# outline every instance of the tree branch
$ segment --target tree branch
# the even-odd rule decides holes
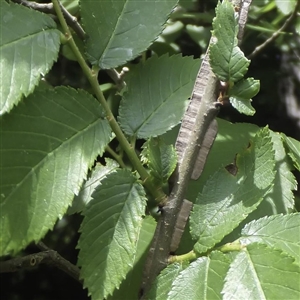
[[[248,56],[249,59],[251,59],[257,55],[259,53],[277,38],[280,34],[282,32],[288,27],[290,26],[290,25],[297,16],[298,12],[300,8],[300,0],[298,0],[296,4],[295,8],[293,12],[290,16],[285,22],[282,26],[282,27],[272,34],[273,35],[269,38],[263,43],[255,48],[253,52],[249,55]]]
[[[17,257],[12,259],[0,262],[0,273],[16,272],[22,269],[30,269],[34,268],[40,264],[47,264],[58,268],[79,282],[82,283],[79,276],[80,275],[80,271],[78,267],[74,265],[64,258],[54,250],[50,249],[44,245],[47,250],[29,255],[21,257]]]
[[[239,18],[239,25],[238,40],[238,44],[240,45],[242,41],[244,33],[244,31],[248,17],[248,14],[249,10],[252,0],[242,0],[240,5]]]
[[[184,198],[188,183],[191,177],[196,159],[200,148],[207,132],[218,112],[216,104],[218,89],[218,80],[211,70],[209,62],[208,49],[198,73],[190,103],[183,119],[176,143],[176,149],[178,153],[178,165],[174,175],[174,185],[167,203],[163,208],[161,217],[158,221],[157,227],[154,236],[145,265],[142,283],[141,294],[143,300],[149,290],[153,281],[160,272],[167,266],[171,243],[174,232],[175,226]],[[246,22],[248,10],[252,0],[242,0],[238,2],[239,12],[239,16],[243,16],[239,21],[239,41],[241,40]]]
[[[175,183],[168,200],[167,205],[163,207],[161,218],[159,220],[150,250],[146,261],[142,287],[142,293],[146,293],[149,289],[154,279],[167,264],[168,260],[173,233],[180,208],[184,199],[188,181],[189,181],[193,170],[192,166],[193,166],[198,154],[199,148],[203,140],[204,136],[212,121],[218,113],[218,110],[214,104],[217,98],[217,88],[216,90],[217,81],[216,77],[211,73],[210,69],[205,69],[209,66],[207,56],[202,65],[199,74],[200,74],[204,71],[209,71],[208,81],[202,101],[200,103],[200,112],[197,116],[194,129],[190,137],[190,142],[186,148],[185,155],[175,174]]]

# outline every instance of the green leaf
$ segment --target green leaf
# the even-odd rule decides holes
[[[275,0],[276,5],[279,10],[285,15],[290,15],[288,14],[292,13],[295,8],[297,1],[298,0],[291,0],[287,1],[279,0]]]
[[[223,287],[223,282],[226,274],[229,268],[230,261],[225,255],[219,252],[214,252],[208,257],[200,257],[178,275],[174,281],[171,290],[168,295],[168,300],[180,300],[184,299],[195,300],[199,300],[222,299],[221,295],[221,291]]]
[[[292,160],[296,169],[300,171],[300,141],[298,141],[294,139],[283,134],[281,134],[283,138],[283,140],[286,146],[288,155],[289,155]]]
[[[254,115],[256,111],[255,110],[251,104],[251,99],[244,99],[237,96],[233,96],[229,98],[230,102],[235,109],[241,113],[249,116],[253,116]]]
[[[252,299],[300,299],[300,267],[293,263],[294,259],[290,257],[285,253],[279,250],[267,247],[266,245],[252,244],[238,254],[229,269],[223,291],[222,290],[224,300],[231,299],[229,300]]]
[[[218,132],[217,136],[208,156],[207,162],[201,175],[198,180],[192,180],[189,182],[188,193],[187,199],[194,202],[197,197],[199,192],[202,191],[203,187],[206,183],[209,178],[222,167],[224,167],[231,163],[236,154],[241,151],[248,146],[250,139],[253,139],[255,135],[260,129],[258,126],[252,124],[242,123],[236,123],[234,124],[222,119],[216,118],[218,125]]]
[[[170,55],[174,55],[180,52],[179,46],[177,44],[173,43],[167,43],[162,36],[159,36],[157,40],[149,47],[149,50],[153,51],[156,55],[161,56],[167,53]]]
[[[176,152],[173,145],[166,145],[163,140],[164,139],[158,138],[150,138],[143,146],[143,150],[141,154],[142,156],[142,160],[149,166],[151,174],[154,177],[160,182],[164,183],[168,181],[169,178],[173,172],[175,168],[177,163],[177,159]]]
[[[119,121],[121,126],[125,133],[131,136],[135,135],[139,138],[147,138],[160,135],[169,130],[179,123],[185,111],[187,102],[186,99],[191,95],[195,79],[199,68],[200,60],[195,60],[190,57],[183,57],[179,55],[170,56],[166,55],[159,57],[155,56],[140,64],[129,72],[125,79],[127,83],[128,89],[124,94],[121,102]]]
[[[100,185],[102,180],[109,174],[114,171],[119,167],[118,163],[114,160],[107,158],[105,158],[106,165],[97,164],[87,181],[85,181],[85,182],[81,189],[79,194],[75,196],[71,207],[69,208],[68,213],[70,214],[77,213],[83,211],[83,210],[90,201],[92,198],[92,194],[98,185]]]
[[[180,21],[173,21],[169,20],[166,24],[166,25],[162,33],[161,32],[161,36],[167,43],[171,43],[174,42],[178,37],[179,39],[180,35],[184,29],[185,25]]]
[[[87,55],[92,65],[96,64],[103,69],[108,69],[117,67],[136,57],[142,52],[146,50],[162,31],[170,13],[177,3],[177,0],[144,1],[124,0],[115,1],[111,0],[103,1],[81,0],[81,14],[84,27],[89,37],[87,40]]]
[[[183,270],[188,266],[188,262],[186,261],[181,262],[183,263],[174,263],[167,266],[157,277],[154,282],[150,291],[146,298],[146,299],[151,300],[163,300],[167,299],[167,296],[171,288],[172,284],[174,280],[182,270]]]
[[[157,224],[153,217],[147,215],[143,220],[141,230],[138,239],[135,258],[132,269],[127,275],[125,280],[121,284],[120,288],[115,290],[112,296],[108,296],[106,300],[128,300],[137,299],[139,292],[141,284],[144,265],[148,252],[155,230]]]
[[[222,168],[209,179],[203,190],[199,195],[194,206],[190,217],[191,231],[193,238],[198,240],[193,249],[199,253],[206,252],[229,233],[257,207],[271,187],[275,176],[274,167],[275,163],[271,140],[268,128],[264,128],[257,133],[254,140],[247,149],[237,155],[235,163],[226,168]]]
[[[247,28],[252,29],[250,30],[261,32],[259,33],[263,33],[274,34],[272,33],[276,32],[276,28],[273,28],[273,25],[272,28],[270,28],[263,26],[265,24],[263,24],[260,26],[256,25],[256,26],[251,24],[247,24]],[[284,34],[284,32],[280,32],[279,34]]]
[[[255,111],[251,104],[252,98],[253,97],[258,93],[260,88],[260,84],[259,80],[254,80],[254,78],[246,78],[248,79],[243,79],[236,83],[229,91],[229,99],[233,107],[237,109],[239,112],[248,115],[254,115]]]
[[[270,131],[273,147],[274,152],[275,150],[275,178],[273,184],[273,186],[270,190],[265,196],[263,201],[259,205],[256,210],[251,213],[234,231],[226,237],[224,242],[230,242],[240,237],[240,233],[242,229],[245,225],[253,220],[256,220],[265,216],[283,213],[287,213],[291,212],[294,208],[295,203],[293,190],[297,189],[297,182],[291,170],[292,167],[283,147],[280,134]]]
[[[79,91],[69,88],[59,88],[51,90],[36,92],[27,98],[25,102],[13,109],[8,115],[4,115],[0,120],[1,124],[1,148],[0,173],[2,174],[0,184],[1,195],[0,202],[1,220],[0,255],[16,252],[25,247],[31,242],[40,240],[55,223],[57,219],[62,217],[71,203],[75,194],[79,192],[81,184],[86,177],[87,172],[98,155],[103,153],[105,147],[110,140],[111,130],[101,107],[95,98],[83,91]]]
[[[219,2],[216,8],[216,16],[213,22],[213,31],[212,33],[213,37],[209,52],[210,64],[213,71],[220,80],[226,82],[236,82],[243,78],[244,74],[247,72],[250,61],[246,59],[243,53],[238,46],[237,34],[238,32],[238,25],[233,6],[229,1],[225,0],[221,3]]]
[[[194,42],[195,42],[204,50],[206,49],[209,42],[210,36],[210,32],[209,28],[203,26],[199,26],[190,24],[187,24],[186,27],[186,31]]]
[[[242,231],[241,242],[244,245],[248,245],[255,242],[267,244],[269,246],[273,248],[277,248],[281,250],[294,257],[297,264],[300,265],[300,259],[299,255],[300,251],[300,242],[299,238],[300,226],[300,213],[294,213],[296,214],[280,215],[276,215],[255,220],[249,223],[244,227]]]
[[[0,115],[10,111],[20,100],[23,95],[27,96],[33,91],[35,86],[39,83],[41,76],[49,71],[58,56],[60,41],[60,32],[55,29],[55,23],[49,16],[23,6],[11,3],[9,4],[5,1],[0,1],[0,25],[1,29],[0,44],[0,80],[1,84],[0,91]],[[35,20],[31,23],[27,20]]]
[[[146,203],[145,192],[142,186],[138,183],[136,178],[127,170],[123,169],[108,175],[102,182],[93,194],[93,198],[84,212],[85,217],[81,226],[81,236],[79,240],[78,246],[80,250],[78,264],[81,268],[81,276],[84,280],[84,286],[88,288],[89,294],[92,295],[92,299],[102,299],[112,294],[115,289],[119,287],[122,281],[133,266],[134,261],[137,254],[137,245],[142,226]]]
[[[218,126],[218,133],[215,141],[208,156],[207,162],[201,175],[198,180],[190,180],[188,187],[187,199],[193,202],[195,202],[200,191],[202,191],[204,186],[210,177],[222,167],[224,167],[231,163],[236,154],[237,153],[245,149],[249,144],[250,139],[253,139],[259,128],[258,126],[252,124],[242,123],[237,123],[233,124],[222,119],[217,118]],[[190,251],[194,244],[187,226],[186,229],[182,237],[181,242],[177,251],[178,254]],[[172,130],[166,134],[172,133]],[[177,134],[174,140],[176,140]]]
[[[269,214],[290,213],[294,208],[294,195],[293,191],[297,189],[297,182],[294,175],[291,171],[292,167],[284,149],[280,134],[270,131],[271,136],[273,145],[273,148],[275,152],[275,162],[276,160],[275,169],[276,173],[273,187],[270,191],[266,196],[265,201],[257,208],[261,213],[256,219],[265,215]]]

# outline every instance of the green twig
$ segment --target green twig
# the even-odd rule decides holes
[[[121,156],[114,151],[108,144],[105,149],[118,163],[122,168],[126,168],[126,166]]]
[[[90,69],[78,48],[72,36],[62,12],[60,4],[58,0],[52,0],[53,6],[63,30],[65,36],[78,62],[81,67],[83,72],[88,79],[91,85],[96,97],[104,109],[106,113],[106,117],[121,146],[124,150],[127,155],[133,166],[137,171],[140,175],[143,182],[143,184],[158,202],[164,201],[162,200],[166,198],[166,196],[161,189],[157,189],[146,169],[142,165],[136,153],[134,148],[129,143],[122,131],[109,107],[103,94],[100,88],[97,77],[98,77],[99,68],[95,66],[91,69]]]
[[[231,242],[233,243],[228,243],[219,247],[220,248],[216,249],[220,251],[223,252],[240,251],[246,247],[247,246],[242,245],[238,239],[237,241]]]
[[[178,255],[170,256],[168,260],[168,263],[173,263],[177,262],[190,261],[195,260],[197,257],[196,253],[193,251],[191,251],[187,253],[182,255]]]

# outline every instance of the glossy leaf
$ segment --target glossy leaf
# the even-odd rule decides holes
[[[188,98],[191,94],[198,70],[200,64],[200,60],[196,60],[190,57],[183,57],[179,55],[170,56],[166,55],[159,57],[155,56],[140,64],[135,68],[133,68],[125,78],[128,87],[127,92],[124,93],[119,112],[119,121],[121,126],[125,133],[131,136],[135,135],[139,138],[147,138],[160,135],[169,130],[179,123],[185,111]]]
[[[297,0],[281,1],[283,0],[275,0],[276,5],[277,7],[283,14],[288,15],[294,10],[297,2]]]
[[[145,192],[142,186],[138,183],[136,178],[128,170],[122,169],[108,175],[92,195],[93,199],[84,212],[84,219],[81,226],[81,235],[78,244],[80,250],[78,263],[81,268],[81,276],[84,280],[84,285],[88,290],[93,299],[102,299],[112,294],[116,288],[118,288],[132,267],[137,253],[137,245],[142,226],[146,203]]]
[[[248,78],[238,81],[229,91],[229,98],[230,102],[234,108],[235,108],[241,113],[248,115],[254,115],[256,110],[252,107],[251,103],[253,97],[258,93],[260,88],[260,84],[259,80],[255,80],[252,78]]]
[[[25,247],[31,242],[40,240],[48,230],[52,229],[57,219],[62,217],[71,203],[75,194],[79,192],[81,184],[86,177],[88,169],[93,163],[98,154],[102,154],[106,145],[110,141],[111,131],[102,109],[95,98],[83,91],[79,91],[69,88],[59,88],[52,90],[36,92],[8,114],[3,116],[1,120],[1,174],[5,174],[1,178],[1,188],[0,209],[2,214],[1,225],[0,251],[1,255],[16,252]]]
[[[112,295],[106,298],[108,300],[128,300],[137,299],[139,292],[141,284],[144,265],[149,249],[155,231],[156,225],[156,221],[150,216],[146,216],[143,220],[141,230],[138,239],[135,258],[132,269],[127,275],[125,280],[120,285],[119,289],[116,289]]]
[[[193,238],[198,240],[193,249],[199,253],[205,252],[217,243],[221,241],[223,237],[229,233],[255,209],[263,199],[263,197],[270,189],[275,176],[274,167],[275,163],[271,140],[268,129],[264,128],[258,132],[253,141],[248,148],[238,154],[234,163],[226,168],[222,168],[212,176],[204,187],[203,192],[199,194],[190,217],[190,227]]]
[[[259,130],[260,128],[254,124],[244,123],[231,123],[223,119],[216,118],[218,125],[218,133],[214,143],[207,158],[207,162],[201,175],[198,180],[191,180],[189,184],[188,191],[188,199],[194,202],[198,195],[209,178],[222,167],[224,167],[232,163],[234,158],[236,154],[244,149],[248,146],[250,139],[253,139],[255,135]]]
[[[222,290],[224,300],[257,299],[299,299],[300,295],[300,267],[294,263],[294,259],[277,249],[272,248],[259,244],[252,244],[238,254],[231,265],[226,278],[226,282],[223,291]]]
[[[172,284],[174,280],[182,270],[183,270],[188,266],[188,262],[184,262],[180,263],[174,263],[169,265],[164,269],[162,271],[157,277],[152,285],[152,287],[149,293],[146,298],[146,299],[151,300],[163,300],[167,299],[168,294],[171,289]]]
[[[223,3],[219,2],[216,9],[216,16],[213,22],[212,42],[209,51],[210,64],[213,71],[220,80],[226,82],[236,82],[242,79],[246,72],[247,72],[250,61],[246,59],[243,53],[238,46],[237,34],[238,32],[238,25],[233,6],[228,0],[224,0]]]
[[[295,204],[293,191],[297,188],[297,183],[295,177],[291,171],[292,167],[286,153],[282,143],[280,134],[270,131],[272,141],[273,149],[275,153],[275,176],[272,188],[269,191],[264,197],[264,199],[254,211],[232,232],[223,240],[223,243],[231,242],[239,238],[241,231],[245,225],[253,220],[256,220],[263,217],[267,215],[271,216],[271,215],[283,213],[285,214],[291,212],[293,209]]]
[[[270,247],[279,249],[294,257],[298,265],[300,265],[300,259],[299,255],[300,251],[300,244],[299,235],[295,234],[300,232],[300,213],[294,213],[296,214],[280,215],[276,215],[262,218],[258,220],[253,221],[246,225],[242,231],[242,235],[240,240],[243,245],[248,245],[255,242],[267,244]]]
[[[168,295],[168,300],[180,300],[184,299],[195,300],[201,299],[205,300],[216,299],[222,299],[221,294],[224,279],[229,267],[230,261],[225,255],[219,252],[214,252],[208,257],[201,257],[191,263],[189,267],[182,271],[173,282],[172,288]]]
[[[290,137],[288,137],[283,134],[281,134],[283,138],[284,142],[286,146],[288,155],[289,155],[293,162],[296,169],[297,168],[300,172],[300,141],[298,141]]]
[[[295,203],[294,198],[294,192],[297,188],[297,182],[295,177],[291,171],[292,167],[288,158],[282,142],[280,134],[270,131],[274,152],[275,150],[275,162],[276,160],[275,168],[276,172],[273,189],[266,195],[265,201],[260,205],[259,210],[261,211],[261,215],[258,217],[261,217],[267,214],[272,215],[270,214],[288,213],[292,211]]]
[[[83,210],[90,201],[92,198],[92,194],[98,185],[100,185],[102,180],[110,173],[115,171],[119,167],[118,163],[114,160],[107,158],[105,158],[106,165],[97,164],[96,166],[91,173],[90,177],[85,182],[81,188],[81,189],[78,195],[76,195],[71,206],[68,211],[69,214],[77,213],[83,211]]]
[[[176,166],[177,162],[176,153],[174,147],[171,145],[166,145],[162,139],[158,138],[151,138],[143,145],[142,158],[145,163],[149,166],[152,176],[156,178],[159,182],[163,183],[167,182],[169,178],[173,172]]]
[[[57,58],[60,44],[60,33],[56,28],[55,22],[48,16],[32,9],[29,9],[23,6],[12,3],[9,4],[5,1],[0,1],[0,25],[1,29],[0,42],[0,104],[0,115],[10,111],[20,100],[23,95],[28,96],[39,82],[42,75],[48,72]],[[27,20],[35,20],[31,23]]]
[[[213,176],[220,168],[231,164],[234,160],[236,153],[243,151],[249,145],[249,141],[253,139],[255,135],[259,130],[258,126],[252,124],[242,123],[236,123],[234,124],[222,119],[216,118],[218,125],[218,133],[215,141],[211,149],[207,159],[207,162],[201,175],[198,180],[190,180],[187,193],[187,197],[190,201],[195,202],[200,192],[202,192],[203,188],[211,176]],[[186,253],[192,248],[195,242],[193,242],[187,226],[180,243],[178,251],[175,253]],[[231,238],[228,242],[232,242]],[[236,236],[233,240],[237,239]]]
[[[117,1],[113,0],[102,1],[100,0],[81,0],[80,2],[82,21],[88,36],[86,49],[90,62],[97,65],[103,69],[110,69],[122,65],[128,61],[133,59],[148,48],[151,44],[161,33],[170,13],[177,3],[177,0],[144,1],[124,0]]]

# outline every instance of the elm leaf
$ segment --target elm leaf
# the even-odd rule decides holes
[[[242,231],[240,240],[243,245],[248,245],[255,242],[262,243],[274,248],[280,249],[290,255],[294,257],[296,262],[300,266],[300,259],[299,255],[300,251],[300,246],[299,235],[295,234],[300,232],[300,213],[293,213],[295,214],[281,215],[276,215],[260,218],[262,219],[255,220],[249,223],[244,227]]]
[[[128,0],[108,0],[104,1],[100,0],[81,0],[80,5],[82,20],[84,28],[88,36],[86,52],[92,65],[96,64],[102,69],[109,69],[117,67],[135,58],[149,47],[162,31],[170,13],[179,0],[142,1]]]
[[[229,98],[230,102],[234,108],[235,108],[241,113],[248,115],[254,115],[255,111],[251,104],[252,98],[253,97],[258,93],[260,88],[260,84],[259,80],[255,80],[252,78],[246,78],[248,79],[243,79],[237,82],[229,91]]]
[[[60,87],[55,89],[36,92],[28,97],[25,102],[15,107],[12,111],[1,118],[0,171],[2,175],[0,183],[1,196],[0,201],[1,220],[0,247],[0,255],[4,255],[17,252],[33,241],[39,241],[54,225],[58,218],[62,217],[73,200],[74,194],[78,194],[80,187],[96,157],[104,152],[105,147],[111,139],[111,130],[102,108],[94,97],[83,91],[77,91],[70,88]]]
[[[93,198],[84,212],[84,219],[81,226],[81,235],[78,244],[80,250],[78,264],[81,268],[81,276],[84,280],[84,285],[88,290],[93,299],[101,299],[106,298],[113,293],[115,289],[118,289],[133,265],[136,256],[139,237],[143,222],[143,216],[145,212],[146,202],[145,192],[143,188],[136,178],[130,171],[123,169],[116,172],[111,173],[103,180],[101,184],[92,195]]]
[[[141,154],[142,156],[142,160],[149,166],[152,176],[162,183],[166,183],[173,172],[175,168],[177,163],[177,159],[176,152],[173,145],[166,145],[163,140],[164,139],[158,138],[150,138],[143,146],[143,150]]]
[[[124,77],[127,84],[127,91],[123,94],[123,98],[120,105],[118,121],[126,134],[140,138],[147,138],[160,135],[171,129],[179,123],[185,111],[188,97],[190,97],[200,64],[200,60],[189,57],[183,57],[179,55],[170,56],[164,55],[160,57],[154,56],[146,61],[139,64],[136,68],[132,68],[128,75]]]
[[[45,75],[51,68],[58,56],[60,41],[60,32],[56,29],[56,25],[52,18],[39,12],[11,2],[9,4],[5,1],[0,1],[0,26],[1,30],[0,41],[0,103],[0,115],[8,112],[19,102],[23,95],[28,96],[39,82],[42,75]],[[33,19],[34,22],[28,21]]]
[[[222,299],[221,293],[224,279],[229,268],[230,261],[225,254],[215,251],[208,257],[200,257],[181,272],[174,281],[171,290],[168,295],[168,300],[179,300],[183,299],[196,300],[201,299],[205,300],[214,299]]]
[[[294,259],[278,249],[271,248],[265,245],[256,243],[248,246],[245,250],[240,252],[235,258],[230,267],[225,280],[226,281],[222,292],[224,300],[257,299],[299,299],[300,295],[300,269],[299,265],[294,264]]]
[[[213,71],[220,80],[226,82],[236,82],[242,79],[248,69],[250,62],[244,55],[238,45],[237,32],[238,34],[238,24],[233,5],[227,0],[218,3],[216,10],[216,16],[213,21],[213,29],[212,36],[213,36],[209,52],[210,64]]]
[[[272,186],[275,175],[274,168],[275,164],[274,157],[270,135],[268,128],[264,128],[258,132],[249,147],[237,155],[234,163],[224,168],[222,168],[210,178],[199,195],[194,206],[190,218],[190,228],[193,239],[198,239],[193,249],[199,253],[205,252],[219,242],[245,219],[250,213],[256,209]]]

